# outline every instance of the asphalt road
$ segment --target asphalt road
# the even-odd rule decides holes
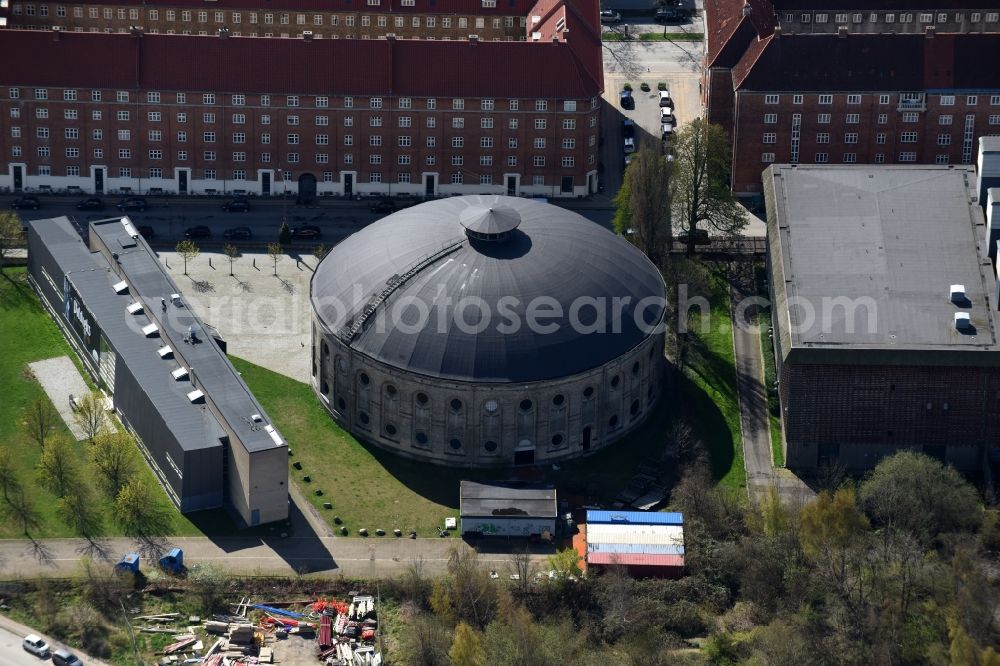
[[[336,575],[358,578],[383,578],[401,574],[412,562],[421,561],[425,574],[434,575],[445,573],[451,548],[472,548],[470,544],[456,538],[423,538],[413,539],[392,537],[350,538],[318,537],[249,537],[179,537],[166,539],[158,545],[162,549],[180,546],[184,551],[186,565],[207,564],[219,566],[231,574],[264,574],[289,575],[303,574]],[[109,564],[116,562],[124,553],[136,551],[136,542],[127,538],[100,539],[96,547],[81,539],[46,539],[35,542],[11,539],[0,540],[0,579],[42,576],[71,577],[80,574],[79,562],[85,555]],[[476,543],[483,566],[503,571],[509,561],[510,548],[523,545],[523,540],[493,542],[485,540]],[[540,546],[532,548],[534,563],[541,568],[553,548]],[[149,569],[148,559],[142,558],[142,569]]]
[[[104,662],[98,660],[73,647],[54,641],[48,636],[14,621],[0,614],[0,666],[33,666],[52,665],[51,660],[43,660],[25,651],[21,646],[21,642],[24,636],[33,633],[40,636],[54,649],[65,647],[78,656],[86,666],[104,666]]]

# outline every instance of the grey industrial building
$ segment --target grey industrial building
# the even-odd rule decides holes
[[[871,468],[884,456],[902,449],[919,450],[966,471],[981,470],[1000,464],[1000,352],[996,269],[988,254],[988,230],[978,200],[975,172],[971,167],[933,166],[868,166],[773,165],[764,172],[774,344],[777,362],[785,454],[788,466],[806,471],[834,461],[849,469]]]
[[[95,379],[112,397],[117,416],[136,437],[141,450],[173,502],[185,513],[226,506],[247,526],[284,519],[288,516],[287,444],[226,357],[217,340],[188,307],[158,259],[126,217],[90,223],[87,246],[68,217],[28,222],[29,279]]]
[[[339,243],[318,266],[312,278],[313,336],[312,382],[319,399],[340,423],[358,438],[409,457],[458,466],[529,464],[571,458],[593,452],[640,426],[660,396],[664,364],[664,282],[658,270],[630,243],[571,211],[527,199],[497,196],[467,196],[428,202],[386,217]]]
[[[501,484],[480,483],[463,480],[460,484],[460,503],[461,535],[466,536],[511,536],[516,537],[539,536],[550,538],[555,535],[557,512],[556,489],[546,486],[525,486],[517,487]]]

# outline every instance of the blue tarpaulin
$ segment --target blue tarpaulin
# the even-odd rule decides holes
[[[259,604],[253,604],[251,607],[271,613],[290,617],[295,619],[304,618],[303,614],[288,610],[276,608]]]

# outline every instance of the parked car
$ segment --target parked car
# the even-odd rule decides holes
[[[237,198],[238,199],[233,199],[223,204],[222,209],[227,212],[248,212],[250,209],[250,205],[249,200]]]
[[[235,227],[227,229],[223,232],[223,238],[227,240],[249,240],[253,237],[250,228],[244,226],[242,227]]]
[[[65,649],[57,649],[52,654],[52,661],[55,666],[83,666],[83,663],[77,656]]]
[[[673,134],[673,130],[674,126],[671,122],[661,122],[661,138],[665,139],[669,137]]]
[[[635,102],[632,96],[631,90],[623,89],[620,94],[620,103],[621,107],[625,109],[630,110],[635,108]]]
[[[624,152],[627,154],[635,152],[636,148],[635,146],[635,142],[634,138],[624,138]]]
[[[660,107],[660,123],[669,123],[673,124],[675,121],[673,114],[673,109],[669,107]]]
[[[155,237],[155,232],[152,227],[144,225],[137,228],[140,235],[147,240],[151,239]]]
[[[147,203],[145,199],[140,197],[129,197],[116,204],[116,207],[121,211],[135,211],[144,212],[147,207]]]
[[[393,213],[396,209],[396,205],[392,200],[386,199],[382,199],[372,203],[369,206],[370,211],[374,213]]]
[[[673,108],[674,104],[668,89],[663,91],[659,91],[659,105],[661,108],[666,107]]]
[[[620,23],[622,21],[622,17],[619,12],[611,10],[601,10],[600,15],[600,19],[601,23],[612,24]]]
[[[198,225],[186,229],[184,233],[185,238],[189,239],[210,238],[212,234],[210,228],[204,225]]]
[[[320,228],[312,225],[304,225],[304,226],[291,229],[291,235],[294,240],[315,240],[320,238],[322,234]]]
[[[694,243],[699,245],[710,244],[711,242],[708,231],[704,229],[694,229]],[[688,243],[690,236],[688,232],[682,232],[676,237],[679,242],[684,244]]]
[[[10,203],[10,207],[14,209],[28,209],[37,210],[41,205],[40,200],[34,196],[22,196]]]
[[[634,138],[635,134],[635,127],[634,122],[630,119],[625,119],[623,122],[623,134],[624,138]]]
[[[76,203],[76,209],[81,210],[91,210],[102,211],[105,207],[104,201],[98,197],[91,197]]]
[[[682,22],[687,19],[687,13],[680,9],[668,7],[661,7],[656,10],[654,18],[655,22],[661,22],[665,23],[674,22]]]
[[[38,635],[30,634],[22,640],[22,647],[27,651],[41,658],[49,658],[50,649],[49,645],[42,639]]]

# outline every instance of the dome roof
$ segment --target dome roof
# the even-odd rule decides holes
[[[662,320],[664,308],[664,283],[658,270],[630,243],[572,211],[522,198],[494,196],[468,196],[437,200],[399,211],[357,232],[333,248],[317,268],[311,282],[311,302],[322,324],[355,350],[396,368],[439,378],[485,382],[529,382],[571,375],[595,368],[627,352],[645,339]]]

